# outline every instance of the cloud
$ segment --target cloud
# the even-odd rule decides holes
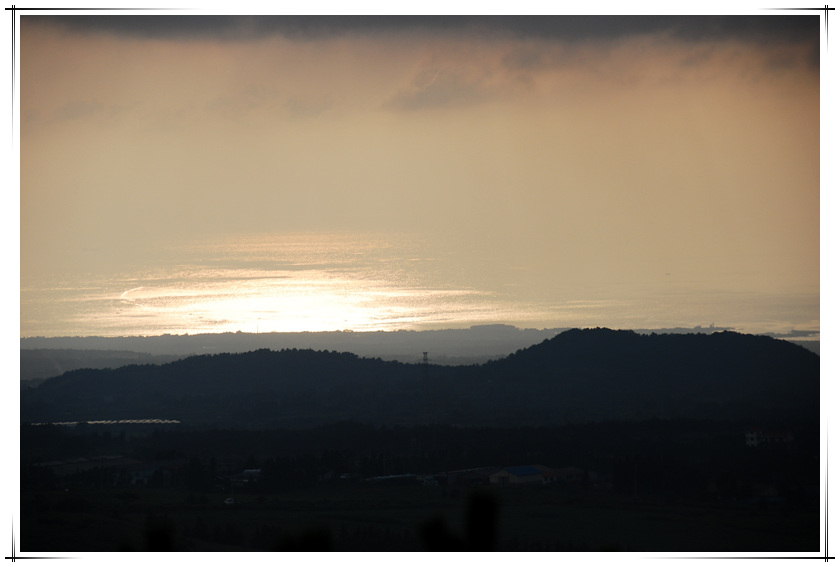
[[[205,108],[211,113],[229,119],[239,119],[248,114],[256,113],[262,110],[275,110],[279,105],[280,94],[275,90],[262,85],[251,85],[221,94],[208,101]]]
[[[304,99],[295,97],[289,99],[285,105],[286,108],[294,118],[312,118],[320,115],[330,109],[333,101],[325,99]]]
[[[106,33],[129,37],[144,37],[174,39],[245,40],[279,36],[295,39],[319,40],[347,36],[373,36],[385,34],[431,34],[461,37],[468,35],[495,40],[501,38],[575,41],[610,40],[642,35],[665,33],[686,41],[738,39],[767,42],[790,41],[818,41],[820,32],[819,15],[793,15],[774,13],[769,15],[717,16],[666,16],[662,15],[600,16],[565,15],[543,16],[302,16],[273,15],[259,16],[224,15],[90,15],[38,16],[33,22],[60,26],[74,33]]]
[[[505,55],[502,62],[508,67],[512,69],[528,71],[545,67],[547,64],[547,59],[544,50],[540,49],[535,45],[528,45],[515,48]]]
[[[53,116],[55,120],[75,120],[85,118],[102,113],[104,106],[100,103],[96,101],[83,101],[75,100],[65,104],[56,110]]]
[[[441,107],[469,105],[482,102],[495,97],[497,93],[491,88],[479,80],[459,71],[448,69],[432,68],[426,68],[417,73],[409,85],[399,90],[383,105],[387,108],[402,110],[415,110]]]
[[[685,42],[663,34],[658,36],[643,36],[602,43],[568,43],[537,40],[515,40],[477,45],[473,42],[450,40],[440,42],[434,51],[429,49],[408,78],[392,87],[384,99],[383,108],[394,111],[417,111],[447,107],[460,108],[490,103],[521,104],[553,104],[558,100],[583,102],[596,91],[601,98],[615,95],[625,89],[672,86],[702,87],[712,80],[777,86],[779,80],[812,83],[819,78],[809,63],[810,47],[802,44],[763,45],[732,41]]]

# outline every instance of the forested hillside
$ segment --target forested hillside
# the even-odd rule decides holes
[[[111,370],[76,370],[47,380],[38,387],[21,391],[21,415],[24,422],[88,421],[110,419],[176,419],[192,427],[304,427],[347,419],[376,424],[540,425],[606,419],[675,418],[762,418],[783,415],[799,418],[819,415],[819,356],[803,348],[781,340],[729,332],[685,335],[646,335],[606,329],[574,329],[497,361],[471,366],[443,366],[389,362],[343,353],[294,349],[197,356],[162,365],[133,365]]]

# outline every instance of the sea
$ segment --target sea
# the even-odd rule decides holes
[[[640,329],[711,326],[744,332],[788,334],[793,338],[819,339],[819,294],[733,292],[711,286],[672,286],[666,289],[619,285],[561,285],[539,267],[509,257],[495,259],[492,250],[449,246],[446,242],[425,240],[409,233],[294,233],[217,236],[162,245],[136,262],[122,262],[119,269],[67,272],[20,284],[20,337],[103,336],[143,336],[235,332],[378,331],[465,328],[477,325],[502,323],[524,328],[602,327]]]

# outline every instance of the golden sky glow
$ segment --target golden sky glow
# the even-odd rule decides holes
[[[612,33],[514,33],[502,25],[459,28],[383,25],[305,33],[248,24],[223,33],[178,29],[170,33],[72,25],[28,15],[21,18],[21,287],[25,289],[57,274],[108,273],[146,261],[153,246],[226,234],[397,231],[416,235],[455,255],[468,285],[476,290],[521,289],[524,297],[557,295],[557,301],[618,297],[640,293],[791,294],[820,298],[820,76],[815,58],[821,35],[816,14],[810,39],[768,30],[741,34],[736,25],[717,35],[683,33],[664,26],[616,28]],[[805,317],[819,326],[819,311]]]

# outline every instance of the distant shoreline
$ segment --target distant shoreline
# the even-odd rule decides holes
[[[403,334],[428,334],[458,332],[505,333],[516,332],[559,333],[575,327],[528,328],[505,324],[482,324],[459,328],[426,329],[368,330],[295,331],[278,331],[258,332],[244,331],[213,333],[194,333],[176,334],[166,333],[154,335],[88,335],[32,336],[20,337],[21,348],[40,348],[38,347],[24,347],[23,342],[98,340],[147,340],[171,338],[225,337],[238,336],[263,337],[267,336],[280,337],[298,336],[305,337],[344,335],[377,336]],[[733,327],[717,327],[712,324],[708,327],[697,326],[693,327],[643,328],[628,329],[640,334],[663,333],[661,334],[686,334],[701,333],[706,334],[724,331],[743,332]],[[820,331],[793,329],[786,333],[770,332],[744,333],[788,340],[811,341],[819,341]]]

